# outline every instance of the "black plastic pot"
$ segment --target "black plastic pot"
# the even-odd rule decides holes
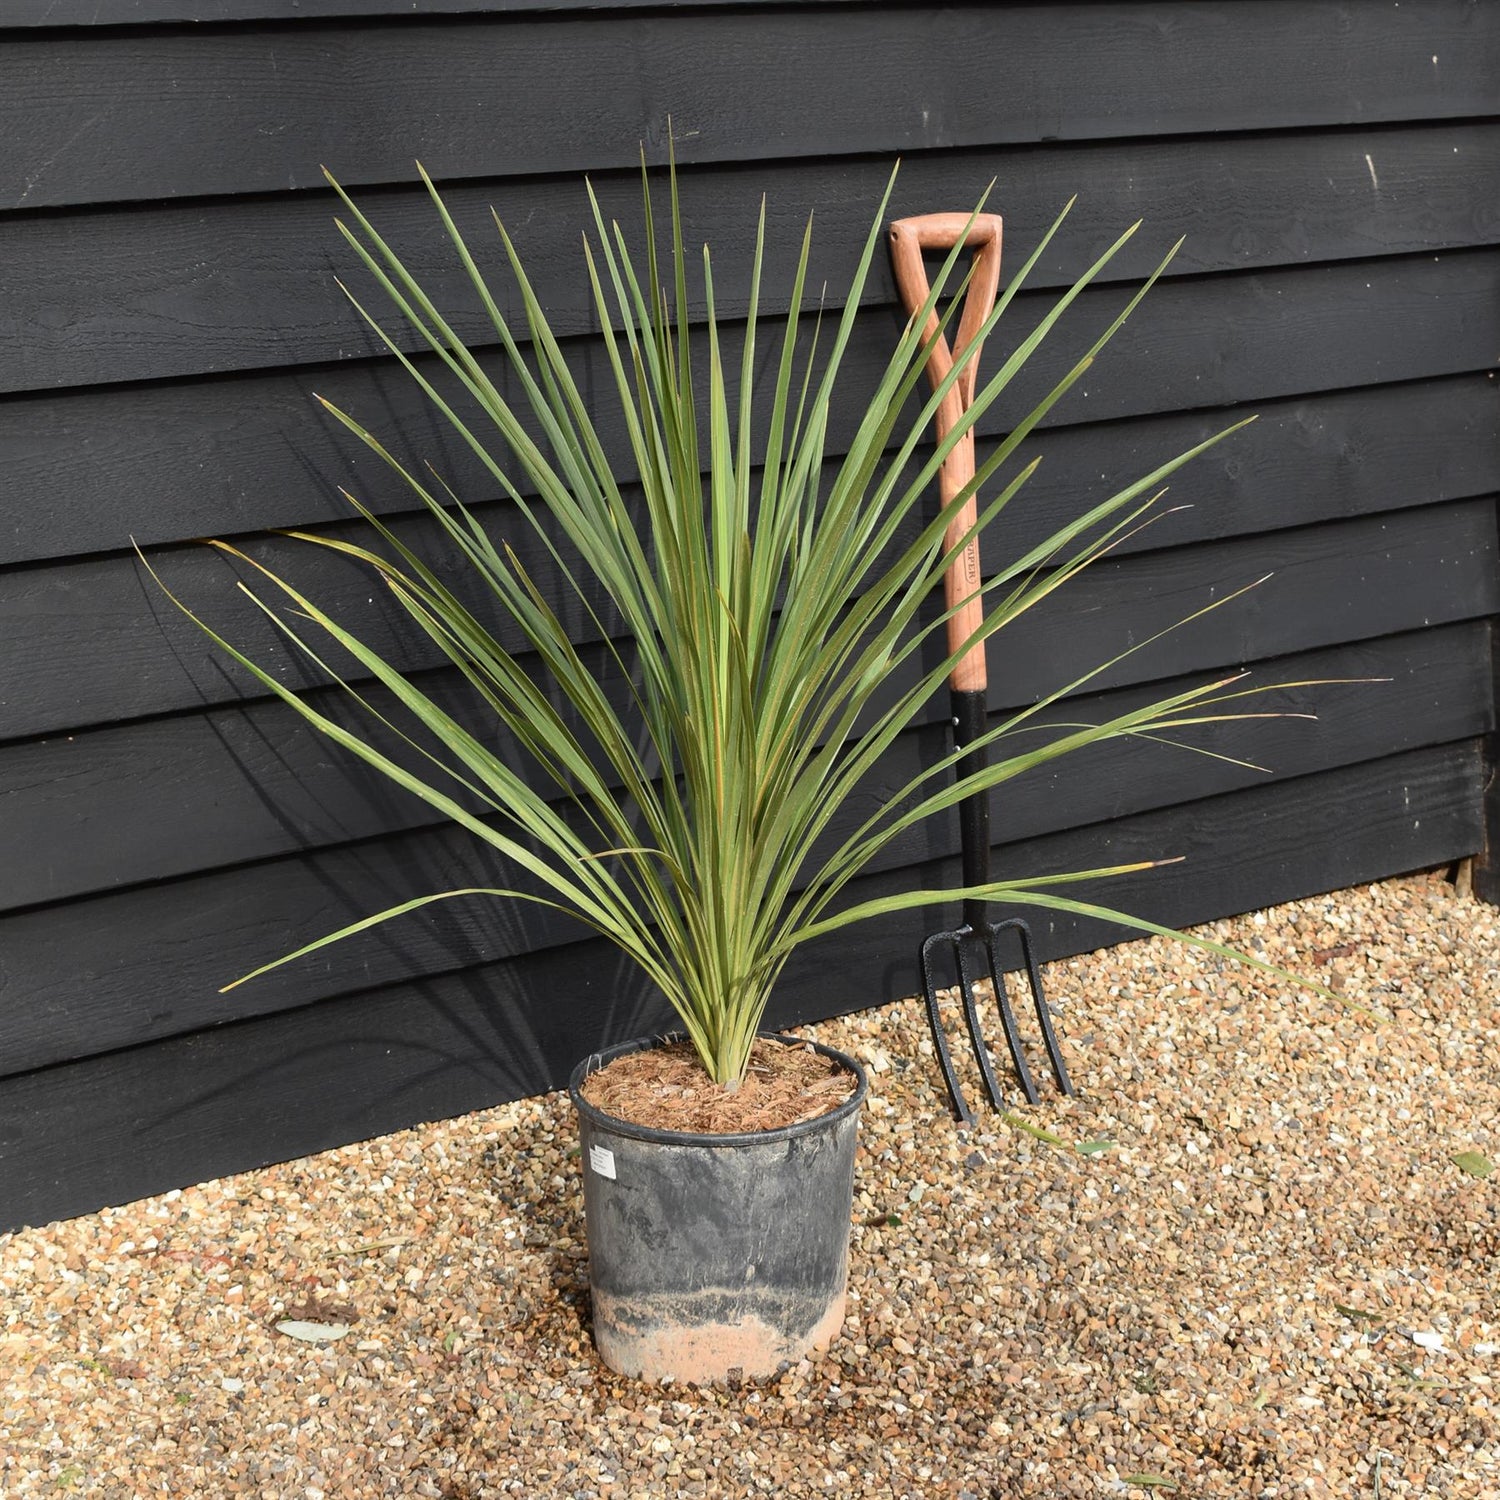
[[[782,1364],[828,1346],[843,1324],[858,1114],[868,1086],[860,1064],[834,1049],[813,1045],[852,1075],[857,1087],[849,1100],[823,1116],[771,1131],[733,1135],[703,1135],[653,1129],[609,1117],[579,1095],[584,1078],[626,1053],[663,1044],[655,1039],[628,1043],[588,1058],[573,1073],[569,1089],[579,1118],[595,1341],[604,1364],[621,1373],[654,1381],[669,1377],[695,1383],[773,1374]]]

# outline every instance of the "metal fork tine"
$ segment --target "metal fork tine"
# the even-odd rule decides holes
[[[932,966],[932,951],[936,945],[947,941],[954,947],[957,961],[962,973],[962,957],[957,945],[957,935],[952,933],[939,933],[930,937],[923,943],[920,961],[928,1019],[938,1059],[953,1110],[961,1125],[972,1127],[975,1120],[963,1097],[955,1072],[938,1008],[937,988]]]
[[[990,965],[990,974],[1003,1029],[1017,1075],[1029,1104],[1036,1105],[1041,1101],[1025,1057],[1022,1037],[1012,1009],[995,949],[995,934],[1004,924],[988,924],[985,943]],[[1000,1107],[1001,1101],[995,1097],[996,1106]]]
[[[1001,1110],[1001,1088],[995,1078],[995,1069],[990,1062],[990,1049],[984,1045],[984,1033],[980,1026],[980,1008],[974,994],[974,975],[969,967],[968,955],[972,948],[978,948],[984,940],[972,927],[964,926],[954,933],[954,951],[959,961],[959,991],[963,996],[963,1019],[969,1030],[969,1041],[972,1045],[991,1104]]]
[[[1023,918],[1012,918],[1007,922],[995,925],[994,932],[1003,927],[1013,927],[1019,935],[1025,967],[1050,1064],[1060,1090],[1065,1095],[1073,1096],[1074,1090],[1070,1082],[1051,1020],[1050,1011],[1046,1003],[1036,962],[1029,927]]]

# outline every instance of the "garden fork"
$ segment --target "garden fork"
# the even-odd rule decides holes
[[[997,956],[996,942],[1004,932],[1016,934],[1051,1067],[1062,1093],[1073,1093],[1046,1005],[1028,926],[1019,918],[990,923],[983,900],[965,900],[961,927],[931,935],[922,946],[920,959],[927,1012],[936,1050],[955,1115],[965,1126],[974,1124],[956,1078],[938,1008],[936,958],[945,950],[953,955],[968,1032],[991,1103],[1001,1109],[1000,1091],[982,1035],[975,991],[976,975],[989,977],[1016,1072],[1029,1104],[1040,1102]],[[941,402],[935,421],[940,446],[960,421],[974,398],[980,344],[975,341],[994,307],[999,282],[1002,222],[998,215],[954,213],[902,219],[891,224],[891,254],[898,288],[908,315],[914,317],[930,296],[923,251],[952,249],[961,242],[974,252],[973,270],[953,350],[941,332],[936,309],[929,313],[923,339],[933,342],[927,368],[935,392],[961,358],[967,362]],[[961,752],[984,734],[987,724],[987,664],[983,641],[976,641],[956,663],[949,680],[955,748]],[[952,560],[945,576],[948,650],[957,653],[983,624],[978,534]],[[989,882],[990,827],[989,790],[980,790],[960,803],[963,881],[968,888]],[[975,472],[974,434],[970,428],[954,446],[940,469],[940,499],[946,508],[972,480]],[[948,525],[944,545],[950,549],[977,524],[977,500],[971,495]],[[959,780],[982,770],[988,761],[986,746],[969,749],[955,764]]]

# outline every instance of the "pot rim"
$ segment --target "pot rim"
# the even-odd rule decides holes
[[[593,1125],[618,1136],[662,1144],[719,1147],[744,1147],[792,1139],[833,1127],[859,1110],[868,1094],[868,1078],[860,1062],[843,1052],[814,1040],[761,1030],[756,1036],[791,1046],[811,1046],[817,1053],[833,1060],[855,1078],[856,1088],[851,1097],[833,1109],[812,1118],[761,1131],[717,1134],[666,1130],[620,1119],[598,1108],[580,1095],[582,1082],[618,1058],[634,1052],[656,1048],[688,1039],[681,1031],[635,1039],[588,1055],[575,1067],[567,1088],[576,1111]]]

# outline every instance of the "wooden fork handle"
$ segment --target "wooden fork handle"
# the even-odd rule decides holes
[[[934,391],[948,377],[956,362],[968,355],[965,367],[940,404],[935,423],[938,443],[943,443],[974,399],[980,346],[977,336],[994,308],[1000,273],[1002,221],[999,215],[942,213],[897,220],[890,227],[891,254],[898,290],[909,317],[915,317],[931,291],[922,254],[928,250],[950,250],[961,242],[975,253],[973,271],[953,349],[941,333],[936,308],[929,312],[923,332],[924,341],[936,338],[926,368]],[[944,583],[949,608],[965,602],[947,623],[948,650],[955,653],[983,622],[979,544],[975,535],[950,565]],[[975,453],[972,429],[951,450],[940,471],[940,502],[946,508],[975,476]],[[956,665],[949,681],[953,692],[984,692],[988,681],[983,642],[975,644]],[[978,502],[971,495],[949,524],[945,540],[950,549],[976,523]]]

